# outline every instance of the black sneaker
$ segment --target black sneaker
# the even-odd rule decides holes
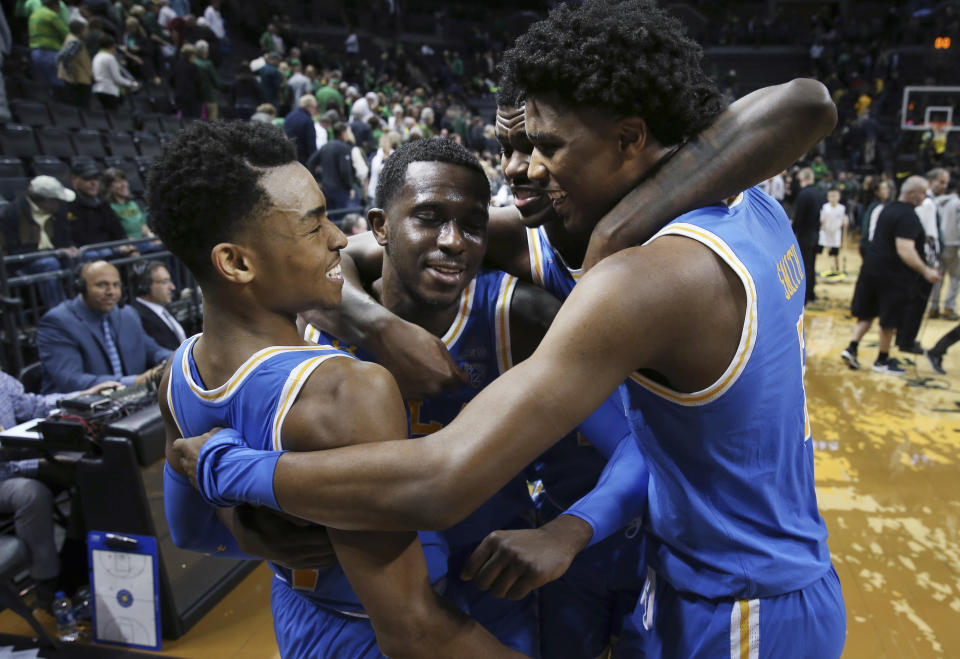
[[[888,358],[885,362],[877,361],[873,364],[872,370],[875,372],[880,373],[897,376],[901,376],[906,373],[905,369],[901,368],[897,359],[895,358]]]
[[[848,348],[847,348],[841,353],[841,357],[851,370],[858,370],[861,368],[856,353],[852,351]]]
[[[924,353],[931,367],[936,373],[941,374],[946,374],[946,372],[942,366],[942,355],[938,355],[930,351],[925,351]]]
[[[922,346],[916,341],[912,346],[906,347],[898,347],[900,352],[919,355],[924,353]]]

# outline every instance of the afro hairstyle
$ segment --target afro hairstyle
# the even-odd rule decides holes
[[[548,18],[533,24],[503,56],[501,86],[518,98],[520,89],[526,97],[554,94],[565,107],[589,107],[620,117],[638,116],[644,119],[652,135],[664,146],[676,145],[701,131],[725,108],[717,85],[701,69],[702,48],[686,35],[680,22],[650,0],[588,0],[579,6],[560,5],[550,12]]]

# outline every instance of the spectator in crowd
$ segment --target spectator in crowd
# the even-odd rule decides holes
[[[188,0],[171,0],[170,6],[179,17],[185,16],[191,12],[190,1]]]
[[[132,198],[127,174],[121,169],[112,167],[106,169],[101,176],[99,190],[100,196],[108,203],[110,208],[116,215],[122,227],[127,238],[136,239],[154,236],[146,222],[146,216],[140,204]]]
[[[71,169],[72,186],[76,192],[76,197],[67,207],[67,217],[70,224],[73,243],[78,246],[126,239],[127,235],[119,219],[107,202],[98,196],[100,181],[100,171],[94,160],[78,160]],[[90,250],[86,252],[86,258],[91,259],[127,255],[137,252],[131,245],[124,245],[119,247]]]
[[[363,106],[359,108],[355,102],[351,112],[349,127],[354,137],[355,144],[366,151],[366,145],[373,143],[373,138],[371,126],[366,122],[364,109],[369,112],[366,100],[361,98],[356,103],[363,102]]]
[[[951,193],[945,192],[937,196],[936,200],[940,221],[940,226],[943,243],[941,258],[941,273],[944,277],[949,275],[950,282],[944,302],[944,312],[939,315],[939,304],[942,281],[935,283],[931,295],[931,309],[930,314],[931,318],[941,317],[947,320],[955,321],[959,319],[956,310],[956,300],[960,284],[960,198],[955,191]]]
[[[351,153],[351,146],[348,142],[349,127],[344,122],[337,122],[333,127],[334,137],[325,144],[317,153],[314,159],[318,161],[322,170],[320,182],[329,209],[335,209],[344,208],[350,205],[351,194],[354,184],[354,171]],[[308,166],[309,171],[314,172],[314,166]],[[311,161],[311,165],[316,164]]]
[[[284,83],[284,78],[277,68],[281,60],[278,52],[270,52],[265,57],[265,62],[258,72],[261,88],[265,102],[272,103],[275,107],[279,107],[281,95],[281,88]]]
[[[52,467],[45,459],[0,460],[0,513],[13,516],[15,535],[28,546],[30,557],[30,574],[34,583],[37,608],[50,612],[54,597],[60,566],[55,540],[53,510],[54,496],[45,481],[56,481],[60,478],[51,475]],[[98,393],[103,390],[120,386],[119,382],[107,381],[85,390],[65,394],[59,393],[40,395],[25,392],[23,384],[9,374],[0,371],[0,431],[35,418],[44,417],[57,407],[61,399],[74,396]]]
[[[815,263],[818,246],[820,223],[820,212],[825,200],[823,193],[815,184],[815,174],[811,168],[804,168],[799,171],[797,176],[801,189],[797,197],[794,209],[793,229],[800,247],[806,281],[805,303],[816,301],[815,288],[816,271]]]
[[[28,22],[30,52],[34,79],[38,81],[42,81],[52,88],[59,88],[62,84],[57,75],[57,64],[56,57],[69,33],[67,24],[58,12],[60,4],[59,0],[43,0],[42,5],[30,14]]]
[[[210,0],[209,4],[204,11],[203,17],[210,29],[219,41],[223,42],[227,36],[225,25],[222,16],[220,12],[221,0]]]
[[[168,310],[175,288],[169,272],[164,264],[158,261],[150,261],[137,274],[136,297],[132,305],[140,317],[144,331],[162,347],[174,351],[186,338],[185,330]]]
[[[259,42],[261,51],[266,53],[275,52],[279,54],[283,52],[282,41],[279,37],[277,26],[272,23],[267,25],[266,31],[260,37]]]
[[[355,29],[351,29],[351,30],[344,42],[345,51],[348,56],[355,56],[359,54],[360,47],[357,32]]]
[[[293,139],[296,145],[297,157],[302,164],[306,164],[316,150],[316,131],[313,117],[317,114],[317,101],[311,94],[301,96],[297,107],[286,116],[283,126],[285,134]]]
[[[940,271],[940,254],[941,250],[940,229],[936,197],[945,193],[949,185],[950,175],[948,171],[942,168],[934,168],[925,175],[929,186],[922,204],[916,209],[916,213],[924,230],[925,242],[920,254],[926,264]],[[913,279],[910,294],[897,335],[897,346],[903,352],[914,354],[922,354],[923,350],[917,339],[932,291],[933,282],[916,273]]]
[[[273,124],[276,118],[276,107],[269,103],[264,103],[257,106],[256,111],[250,118],[251,121],[257,121],[270,124]]]
[[[366,192],[369,180],[369,167],[364,150],[358,145],[355,137],[348,126],[346,139],[351,149],[351,159],[354,175],[353,198],[357,201],[357,205],[365,202]]]
[[[419,125],[421,135],[424,139],[428,139],[436,135],[435,116],[433,109],[429,107],[426,107],[421,110]]]
[[[394,149],[400,145],[402,141],[402,136],[398,133],[394,131],[388,131],[381,136],[379,140],[379,147],[376,153],[371,160],[370,166],[369,181],[367,189],[367,198],[371,200],[375,199],[376,195],[376,189],[384,162]]]
[[[138,313],[131,308],[117,306],[121,296],[121,280],[117,268],[103,260],[83,264],[78,273],[79,292],[77,296],[58,305],[45,314],[38,325],[36,338],[39,355],[44,367],[42,392],[67,391],[88,387],[107,381],[118,381],[125,385],[140,385],[159,380],[164,362],[172,352],[160,346],[144,332]]]
[[[302,72],[302,65],[296,64],[291,65],[292,74],[286,84],[290,89],[292,105],[296,106],[299,101],[300,97],[304,94],[312,95],[312,81]]]
[[[860,251],[861,257],[865,258],[868,243],[873,239],[879,214],[890,200],[894,197],[894,187],[892,181],[879,181],[875,187],[875,198],[865,210],[861,216],[860,226],[861,225]]]
[[[926,197],[927,181],[923,177],[913,176],[905,181],[898,200],[887,205],[879,215],[874,238],[869,244],[864,262],[854,290],[851,312],[856,319],[852,340],[841,356],[852,370],[859,369],[858,344],[871,326],[874,318],[879,318],[880,331],[878,356],[873,366],[875,372],[900,376],[905,372],[896,358],[889,357],[889,351],[898,328],[902,323],[903,312],[909,300],[910,288],[917,273],[931,283],[939,279],[939,272],[925,263],[921,255],[925,245],[925,234],[915,211]]]
[[[221,83],[216,67],[209,58],[209,44],[204,40],[195,42],[196,53],[194,64],[197,69],[199,79],[201,100],[206,112],[206,119],[216,121],[219,117],[219,91]]]
[[[104,36],[103,25],[103,21],[98,17],[93,17],[87,21],[87,35],[85,39],[85,43],[88,53],[94,56],[100,50],[102,37]]]
[[[341,225],[341,231],[348,236],[360,234],[369,230],[366,219],[361,215],[357,213],[350,213],[343,217]]]
[[[819,243],[822,253],[824,249],[828,250],[828,254],[833,258],[833,272],[840,272],[839,252],[843,242],[843,234],[848,222],[846,207],[840,203],[841,193],[838,189],[827,192],[827,200],[820,209],[820,224]]]
[[[122,70],[116,57],[116,41],[111,35],[102,35],[100,42],[100,51],[94,56],[92,65],[94,82],[92,90],[106,110],[115,110],[119,108],[121,103],[121,89],[137,90],[140,84]]]
[[[0,214],[2,229],[0,236],[0,247],[5,254],[15,254],[51,250],[50,255],[37,258],[16,267],[14,272],[19,275],[25,275],[56,271],[61,268],[59,256],[75,258],[78,253],[73,241],[64,205],[75,200],[76,195],[51,176],[38,176],[31,180],[26,192],[4,208]],[[54,281],[47,281],[37,285],[41,300],[47,306],[54,306],[64,299],[60,286]]]
[[[169,0],[153,0],[154,4],[159,5],[159,11],[157,17],[158,23],[161,28],[166,30],[171,20],[177,18],[178,14],[170,5]]]
[[[87,21],[80,19],[72,19],[69,24],[69,33],[57,57],[58,71],[58,77],[65,85],[67,89],[66,100],[81,108],[89,108],[91,89],[93,78],[92,62],[85,44],[87,33]]]
[[[200,72],[194,62],[196,54],[196,48],[191,44],[184,44],[180,50],[180,54],[174,66],[172,73],[172,82],[174,90],[174,96],[177,107],[182,117],[187,118],[199,118],[202,105],[202,94],[200,78]]]
[[[318,101],[319,111],[324,112],[334,108],[338,113],[338,116],[342,115],[344,108],[344,100],[343,96],[336,86],[337,79],[334,77],[328,77],[325,83],[316,90],[315,95]]]

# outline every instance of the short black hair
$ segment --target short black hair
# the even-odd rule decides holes
[[[556,93],[562,103],[570,107],[590,107],[621,117],[639,116],[643,118],[654,137],[665,146],[677,144],[701,131],[725,108],[717,85],[701,69],[702,48],[686,35],[680,22],[650,0],[588,0],[577,8],[563,3],[550,12],[548,18],[533,24],[504,55],[501,85],[510,93],[512,87],[523,91],[527,97]]]
[[[210,251],[217,243],[231,240],[241,224],[270,202],[268,194],[259,182],[265,168],[274,167],[297,161],[295,147],[279,127],[259,122],[192,122],[187,128],[177,132],[154,161],[148,180],[147,193],[150,226],[171,252],[183,261],[199,280],[207,279],[212,273]]]
[[[414,162],[443,162],[461,166],[469,169],[476,174],[478,188],[483,187],[489,193],[490,187],[489,180],[476,157],[461,145],[449,139],[437,137],[435,138],[414,140],[395,149],[386,160],[380,173],[376,190],[376,206],[385,210],[396,194],[403,186],[408,166]]]
[[[99,48],[102,50],[108,50],[116,46],[116,42],[113,36],[109,34],[103,34],[99,40]]]
[[[500,74],[500,78],[497,90],[496,99],[498,106],[513,107],[518,107],[523,103],[524,97],[523,91],[517,86],[517,82],[514,76],[505,75],[505,70],[502,64],[499,68]]]

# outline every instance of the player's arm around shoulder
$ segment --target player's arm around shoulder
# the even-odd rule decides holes
[[[533,353],[548,330],[561,306],[561,302],[550,293],[531,284],[518,281],[512,297],[510,309],[510,328],[511,350],[513,362],[517,363],[527,358]]]

